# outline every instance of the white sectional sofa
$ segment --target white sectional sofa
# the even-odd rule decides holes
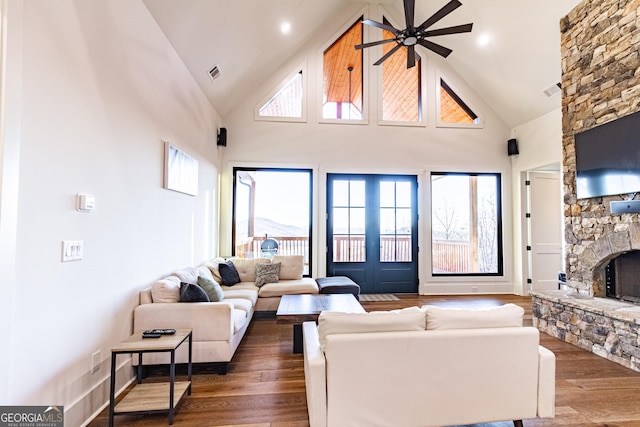
[[[302,277],[303,265],[302,256],[276,256],[271,260],[262,258],[256,259],[227,259],[217,258],[204,263],[198,267],[189,267],[176,271],[153,283],[151,287],[144,289],[140,292],[140,305],[134,310],[133,331],[141,331],[150,329],[191,328],[193,333],[192,363],[230,362],[237,349],[256,310],[268,311],[276,310],[281,296],[285,294],[319,293],[315,279]],[[221,285],[223,297],[221,301],[209,302],[181,302],[180,297],[180,283],[198,284],[198,279],[204,277],[218,283],[222,281],[218,267],[220,262],[231,261],[235,266],[241,282],[230,285]],[[277,282],[256,286],[257,264],[270,264],[280,262],[280,273]],[[144,354],[143,365],[169,364],[169,355],[165,353]],[[176,363],[186,363],[188,355],[186,346],[181,346],[176,352]],[[137,356],[132,362],[137,365]],[[222,370],[226,371],[225,364]]]
[[[460,310],[426,306],[388,312],[352,313],[321,313],[317,325],[313,322],[304,322],[304,366],[310,427],[367,426],[432,426],[461,425],[510,420],[520,426],[522,418],[555,417],[555,355],[539,345],[539,331],[533,327],[522,327],[523,308],[511,304],[499,307],[483,310]]]

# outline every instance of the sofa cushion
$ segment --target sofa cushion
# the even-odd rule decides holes
[[[320,313],[318,320],[318,327],[319,339],[322,349],[324,349],[327,335],[334,334],[381,332],[412,331],[420,331],[425,330],[425,312],[416,306],[403,309],[388,311],[376,311],[365,313],[349,313],[324,311]]]
[[[256,286],[260,287],[267,283],[277,283],[279,280],[279,275],[281,263],[277,262],[278,263],[260,264],[256,264],[256,277],[255,282]]]
[[[242,298],[229,298],[224,301],[233,304],[234,309],[243,310],[248,316],[251,311],[253,307],[253,305],[250,300]]]
[[[196,269],[192,267],[188,267],[176,271],[170,274],[179,278],[181,282],[189,283],[193,284],[197,284],[197,280],[198,274]]]
[[[218,268],[220,275],[222,279],[221,283],[227,286],[231,286],[241,281],[237,270],[234,264],[230,261],[219,264]]]
[[[293,294],[318,294],[318,287],[314,279],[310,278],[304,278],[297,280],[281,280],[276,283],[269,283],[265,284],[259,288],[259,297],[274,297]]]
[[[182,282],[180,285],[180,298],[181,302],[209,302],[209,299],[204,289],[197,285],[189,283]]]
[[[511,303],[500,306],[481,309],[476,309],[446,308],[429,305],[422,306],[422,310],[426,312],[426,328],[430,330],[463,329],[491,328],[512,327],[521,327],[523,323],[524,308]]]
[[[247,314],[244,310],[240,309],[235,309],[234,307],[233,312],[233,319],[234,330],[233,328],[234,334],[244,327],[247,321]]]
[[[265,258],[234,258],[230,260],[234,265],[239,275],[240,281],[245,282],[255,282],[256,278],[257,264],[270,264],[272,260]]]
[[[205,262],[202,264],[207,267],[211,272],[213,277],[218,283],[222,283],[222,279],[219,272],[219,264],[222,263],[226,262],[225,258],[217,257],[213,259]]]
[[[152,299],[154,303],[176,303],[180,301],[180,279],[175,276],[169,276],[163,279],[158,280],[152,284],[151,291]]]
[[[248,300],[255,306],[257,302],[258,298],[258,288],[252,283],[250,284],[252,288],[245,286],[245,282],[242,282],[232,287],[228,287],[222,286],[224,293],[225,301],[228,299],[244,299]]]
[[[215,280],[212,274],[210,269],[205,265],[204,264],[199,266],[196,270],[198,277],[202,276],[210,280],[213,280],[219,283],[219,281]]]
[[[204,290],[208,297],[210,302],[218,302],[224,300],[224,293],[220,285],[212,279],[202,276],[198,276],[198,285]]]
[[[272,263],[281,263],[280,271],[279,276],[280,280],[295,280],[302,279],[303,274],[304,270],[304,256],[300,255],[275,255],[272,259]]]

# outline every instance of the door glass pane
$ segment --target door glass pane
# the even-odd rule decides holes
[[[412,240],[411,233],[412,229],[411,200],[411,183],[404,181],[384,181],[380,183],[380,207],[379,211],[380,225],[380,262],[410,262],[412,258]]]
[[[412,203],[411,190],[411,183],[407,182],[396,182],[396,207],[410,208]]]
[[[350,181],[350,186],[349,193],[350,195],[349,199],[350,201],[349,206],[365,207],[365,181]]]
[[[365,182],[361,180],[334,180],[333,184],[332,213],[332,228],[333,262],[366,262],[366,237]]]
[[[500,207],[499,190],[500,186],[499,174],[432,174],[431,184],[432,206],[432,274],[501,274],[502,268],[501,249],[499,243],[499,215]]]

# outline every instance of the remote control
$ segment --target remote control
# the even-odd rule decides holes
[[[170,335],[175,334],[176,330],[174,329],[151,329],[153,330],[148,330],[144,331],[144,333],[153,334]]]
[[[162,334],[156,333],[151,333],[143,332],[142,337],[145,338],[159,338],[163,335]]]

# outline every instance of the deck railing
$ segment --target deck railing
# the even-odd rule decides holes
[[[432,247],[432,267],[434,272],[446,272],[453,273],[470,271],[470,242],[466,241],[440,240],[434,240]],[[364,262],[366,258],[365,236],[333,236],[333,256],[334,262]],[[411,262],[411,236],[399,236],[395,237],[380,237],[380,256],[381,262]],[[307,237],[288,237],[268,236],[279,243],[278,255],[305,255],[305,265],[308,265],[309,241]],[[236,247],[236,256],[244,258],[262,257],[261,246],[266,237],[254,237]]]

